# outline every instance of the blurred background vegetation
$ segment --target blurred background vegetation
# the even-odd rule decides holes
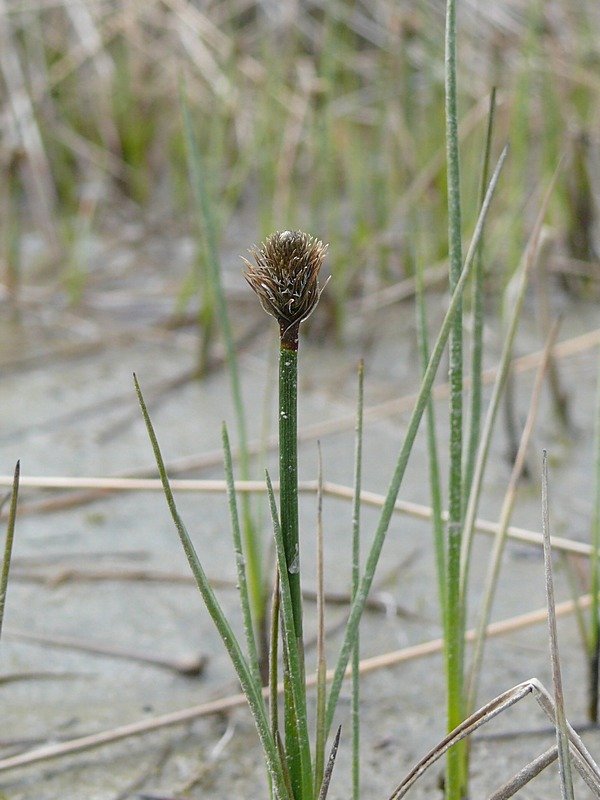
[[[1,225],[4,298],[16,297],[19,285],[49,274],[75,304],[86,290],[85,242],[124,215],[141,220],[148,231],[166,225],[171,233],[198,233],[187,165],[178,90],[184,84],[204,164],[206,189],[213,205],[217,237],[223,246],[241,225],[248,244],[279,228],[304,228],[331,244],[329,267],[336,277],[331,286],[335,318],[343,325],[345,301],[385,289],[411,276],[415,261],[433,269],[425,275],[442,281],[447,250],[443,78],[444,7],[434,0],[345,0],[290,2],[235,0],[0,0]],[[501,289],[518,263],[542,192],[563,153],[567,161],[547,219],[554,232],[550,268],[560,272],[571,289],[586,296],[597,283],[600,102],[600,8],[595,0],[479,3],[471,0],[459,4],[459,76],[464,234],[469,237],[477,214],[477,195],[490,91],[497,86],[498,104],[494,136],[495,154],[509,140],[511,152],[486,236],[486,272],[491,289]]]

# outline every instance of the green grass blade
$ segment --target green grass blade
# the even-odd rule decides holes
[[[600,626],[598,593],[600,588],[599,563],[600,533],[600,357],[598,363],[598,373],[596,394],[594,446],[594,495],[591,534],[591,541],[592,551],[590,559],[590,591],[592,599],[590,610],[588,655],[589,661],[589,674],[588,715],[591,721],[597,722],[598,716],[598,695],[600,640]]]
[[[483,289],[484,271],[483,244],[484,238],[482,234],[473,276],[471,308],[472,320],[471,343],[469,419],[463,481],[463,508],[466,508],[473,474],[480,434],[482,406],[482,365],[483,349],[484,293]],[[479,196],[479,205],[483,202],[486,188],[488,184],[496,103],[496,90],[494,86],[491,93],[485,142]]]
[[[471,548],[480,495],[495,421],[509,369],[513,346],[529,277],[534,265],[544,218],[561,166],[559,165],[546,192],[528,244],[525,258],[521,265],[520,271],[512,277],[517,287],[511,307],[511,314],[495,381],[481,437],[468,504],[465,515],[461,561],[461,592],[463,596],[463,606],[466,598]]]
[[[317,571],[316,589],[317,601],[317,671],[316,702],[316,725],[314,771],[314,793],[316,797],[323,782],[325,766],[325,746],[326,742],[325,727],[326,695],[325,623],[324,616],[325,601],[323,555],[323,479],[322,456],[320,442],[318,442],[318,465],[317,516]]]
[[[1,636],[7,593],[11,559],[14,540],[14,535],[16,520],[19,487],[20,473],[20,462],[18,461],[15,468],[12,488],[7,528],[0,580],[0,636]]]
[[[294,714],[297,739],[295,743],[286,741],[288,767],[295,791],[300,785],[300,794],[296,796],[296,800],[312,800],[313,785],[306,708],[306,691],[304,669],[298,649],[293,605],[285,547],[274,494],[270,477],[267,471],[266,476],[268,497],[274,533],[277,563],[279,572],[282,631],[284,651],[284,660],[289,675],[292,708],[288,709]],[[296,745],[295,752],[289,752],[292,744]]]
[[[279,629],[280,600],[279,581],[279,574],[278,569],[276,569],[273,589],[272,593],[269,647],[269,710],[271,730],[275,741],[279,735],[278,698],[278,651]]]
[[[445,603],[446,618],[445,627],[445,648],[447,691],[447,728],[452,731],[462,720],[463,633],[464,625],[461,613],[460,578],[460,561],[462,530],[462,521],[463,381],[463,306],[461,297],[452,322],[449,345],[450,418],[447,543],[446,564],[447,569]],[[451,292],[455,291],[462,269],[462,233],[457,98],[456,53],[456,0],[447,0],[445,38],[445,106],[447,185],[449,225],[449,283]],[[446,800],[460,800],[466,789],[464,744],[448,752],[446,783]]]
[[[231,524],[233,538],[237,576],[237,583],[240,600],[249,666],[252,672],[255,683],[261,686],[260,666],[254,631],[248,587],[246,564],[242,543],[233,473],[233,469],[230,444],[226,426],[223,422],[222,436],[224,455],[224,465]]]
[[[247,428],[238,366],[232,329],[224,290],[221,277],[221,268],[216,235],[216,226],[207,189],[201,156],[193,129],[189,105],[183,86],[180,86],[180,97],[189,168],[194,197],[202,223],[206,244],[210,287],[215,299],[217,314],[224,341],[239,441],[239,459],[241,480],[249,480],[250,475]],[[249,592],[256,626],[260,625],[264,612],[264,600],[261,556],[259,539],[252,522],[249,495],[243,495],[241,500],[244,540],[244,551],[246,555]]]
[[[288,573],[296,635],[298,642],[302,641],[302,599],[300,583],[300,555],[298,509],[297,403],[298,371],[298,353],[285,346],[282,341],[279,359],[279,465],[281,524],[286,556],[288,567],[286,571]]]
[[[444,626],[446,619],[446,546],[444,534],[444,522],[442,516],[442,502],[435,416],[433,399],[430,397],[427,404],[427,432],[430,488],[432,509],[432,519],[438,583],[438,593],[441,619]],[[417,320],[421,357],[424,371],[429,360],[429,349],[427,331],[422,274],[422,270],[420,266],[416,269],[416,286]]]
[[[252,672],[243,654],[237,639],[212,589],[184,524],[177,510],[164,462],[148,411],[136,376],[134,375],[135,388],[145,422],[169,509],[189,564],[207,609],[228,652],[253,716],[262,747],[270,777],[280,798],[290,800],[277,748],[270,731],[269,723],[260,685],[256,683]]]
[[[353,495],[352,538],[352,598],[355,599],[358,591],[360,579],[360,523],[362,476],[363,421],[364,399],[364,360],[359,362],[358,379],[358,393]],[[360,658],[360,634],[358,629],[351,656],[352,674],[351,716],[352,722],[352,782],[353,800],[359,800],[360,792],[360,678],[359,670]]]
[[[365,566],[356,597],[353,602],[343,642],[336,666],[329,695],[327,711],[327,732],[330,732],[345,672],[356,637],[359,624],[373,580],[375,572],[400,488],[422,416],[426,407],[433,383],[466,282],[470,274],[478,241],[507,153],[506,147],[502,153],[486,194],[486,199],[482,207],[462,273],[452,297],[426,370],[404,440],[387,493],[378,524]]]

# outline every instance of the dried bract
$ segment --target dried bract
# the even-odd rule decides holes
[[[256,267],[243,258],[248,269],[243,275],[257,295],[265,311],[277,319],[283,331],[307,319],[317,305],[321,291],[318,281],[319,272],[326,256],[327,246],[320,241],[301,231],[285,231],[272,234],[258,247],[253,247],[250,251],[256,262]]]

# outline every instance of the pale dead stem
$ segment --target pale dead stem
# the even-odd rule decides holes
[[[96,499],[98,495],[91,494],[133,488],[125,484],[113,485],[108,481],[132,480],[137,475],[143,476],[149,472],[146,468],[114,478],[98,479],[107,483],[95,485],[74,482],[69,484],[64,482],[72,479],[59,478],[55,479],[35,478],[39,481],[48,480],[47,484],[37,484],[38,488],[89,489],[83,498],[72,497],[61,500],[69,507]],[[303,427],[299,434],[299,442],[305,442],[355,428],[355,413]],[[600,328],[556,344],[550,352],[555,359],[567,358],[584,352],[600,345]],[[192,469],[200,469],[222,464],[223,453],[220,449],[202,454],[184,457],[172,461],[167,466],[168,473],[173,474]],[[364,418],[371,421],[380,420],[412,409],[417,395],[412,394],[365,408]],[[544,357],[543,349],[511,361],[512,374],[525,373],[537,368]],[[178,491],[224,491],[224,482],[197,481],[195,487],[188,486],[191,482],[173,480],[173,488],[178,487]],[[429,520],[430,512],[427,507],[414,504],[406,504],[406,513],[414,513],[408,509],[413,506],[415,515]],[[435,399],[447,398],[449,388],[447,382],[433,387],[432,394]],[[248,451],[250,456],[264,451],[265,441],[249,442]],[[491,384],[497,375],[496,367],[485,371],[482,377],[484,384]],[[254,489],[251,481],[247,485],[239,483],[239,491],[264,491],[264,486]],[[316,484],[312,482],[299,487],[301,491],[316,491]],[[136,489],[155,489],[159,482],[137,485]],[[267,440],[266,447],[272,450],[277,444],[277,439],[272,437]],[[11,478],[0,476],[0,486],[10,485]],[[485,532],[496,533],[492,523],[484,523]],[[47,510],[46,506],[41,503],[30,510],[36,512]],[[372,495],[374,505],[379,505],[379,495]],[[52,511],[61,506],[50,501]],[[20,510],[21,514],[30,509],[22,504]],[[370,495],[366,493],[363,502],[370,503]],[[332,484],[326,484],[323,492],[328,493]],[[464,382],[464,388],[469,389],[468,376]],[[26,486],[26,478],[22,478],[22,487]],[[576,550],[587,555],[587,550]],[[558,547],[554,538],[552,547]],[[203,490],[200,483],[208,487]],[[541,544],[541,538],[535,542]],[[342,491],[339,496],[346,496]],[[97,479],[80,479],[84,481]],[[397,510],[405,510],[399,506]]]
[[[28,476],[20,478],[21,489],[68,490],[87,490],[100,493],[123,491],[162,491],[162,485],[159,479],[149,478],[92,478]],[[222,480],[172,479],[170,483],[173,492],[222,493],[226,492],[226,482]],[[395,503],[395,511],[427,522],[432,518],[431,506],[401,500]],[[591,545],[554,535],[551,540],[553,549],[585,556],[591,555]],[[509,526],[506,534],[511,540],[542,547],[543,541],[541,533],[516,526]],[[323,482],[323,495],[352,501],[354,495],[352,487],[330,482]],[[235,481],[235,488],[237,492],[266,493],[264,481]],[[475,531],[497,536],[501,529],[501,524],[479,518],[475,522]],[[376,492],[361,491],[361,504],[378,508],[383,506],[385,498]],[[318,490],[318,481],[299,482],[299,492],[316,494]],[[0,487],[12,485],[12,476],[0,476]],[[65,507],[72,505],[73,498],[64,498]],[[54,510],[59,509],[61,500],[56,500]],[[273,489],[278,492],[278,482],[273,482]],[[447,520],[447,511],[441,517]]]
[[[48,646],[70,649],[145,663],[164,668],[188,676],[196,676],[202,673],[207,659],[203,655],[193,654],[177,656],[173,654],[163,654],[156,652],[136,650],[130,647],[123,647],[107,643],[97,642],[79,637],[65,636],[21,630],[9,627],[4,630],[4,634],[10,638]]]
[[[181,724],[203,717],[226,712],[232,709],[246,705],[247,701],[244,694],[236,694],[200,705],[82,737],[70,741],[37,748],[21,754],[0,760],[0,772],[84,751],[130,737]],[[430,655],[441,653],[444,645],[443,639],[439,638],[421,644],[362,660],[360,664],[360,674],[364,675]],[[487,629],[487,637],[494,637],[548,621],[546,607],[528,613],[490,624]],[[587,608],[591,605],[591,596],[585,595],[574,601],[567,601],[556,605],[556,616],[563,616],[574,612],[576,607]],[[466,641],[472,641],[475,636],[475,629],[466,632]],[[317,683],[314,675],[307,678],[307,686],[312,687]],[[327,672],[327,681],[333,679],[333,669]],[[263,695],[268,698],[268,689],[263,689]],[[279,684],[278,692],[284,688]],[[350,667],[346,674],[351,675]]]
[[[496,697],[473,714],[441,741],[422,759],[413,768],[403,780],[388,800],[401,800],[416,781],[455,744],[471,735],[479,728],[529,695],[533,696],[554,725],[555,719],[555,705],[549,693],[537,679],[533,678],[512,688]],[[578,735],[567,722],[567,732],[570,756],[575,767],[596,797],[600,796],[600,771]],[[558,749],[554,746],[517,773],[510,781],[490,796],[489,800],[506,800],[511,797],[542,770],[556,759]]]

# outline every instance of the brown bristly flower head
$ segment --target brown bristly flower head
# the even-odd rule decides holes
[[[248,269],[244,273],[244,277],[257,295],[265,311],[276,318],[280,325],[282,333],[297,326],[308,318],[318,303],[321,291],[318,281],[319,272],[326,256],[327,246],[317,239],[301,231],[278,231],[270,236],[258,247],[253,247],[249,251],[255,259],[256,267],[243,258]]]

